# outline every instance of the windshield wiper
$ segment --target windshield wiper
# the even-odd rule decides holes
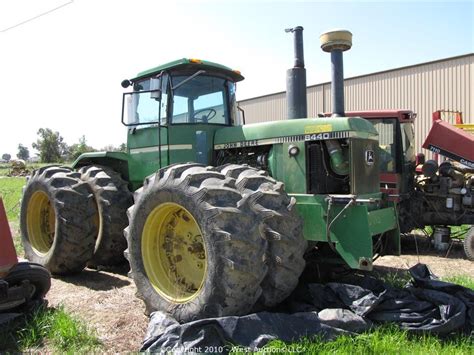
[[[200,70],[195,73],[177,84],[173,87],[172,88],[173,91],[180,87],[187,82],[191,80],[199,75],[200,75],[206,72],[205,70]]]

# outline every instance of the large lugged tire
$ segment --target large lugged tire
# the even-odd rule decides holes
[[[471,227],[464,237],[464,241],[463,243],[465,254],[468,260],[474,261],[474,226],[471,226]]]
[[[211,168],[196,164],[182,164],[168,167],[147,178],[143,186],[135,194],[135,205],[128,210],[129,224],[125,231],[129,248],[124,252],[130,263],[132,276],[136,284],[138,297],[144,300],[148,313],[157,310],[169,312],[180,322],[209,317],[248,314],[261,295],[260,284],[268,271],[264,261],[266,241],[260,237],[258,227],[254,222],[247,203],[236,189],[234,179],[228,178]]]
[[[267,276],[262,283],[262,292],[261,301],[264,306],[270,307],[278,304],[288,297],[298,284],[299,277],[305,268],[304,254],[307,247],[307,243],[303,236],[302,221],[296,213],[294,206],[296,201],[285,192],[283,183],[278,182],[269,176],[265,171],[242,165],[229,164],[218,168],[223,174],[236,179],[236,186],[243,196],[248,198],[251,208],[255,215],[255,219],[259,226],[262,238],[268,241],[267,263],[269,268]]]
[[[123,231],[127,224],[126,210],[133,204],[133,197],[128,188],[128,183],[121,178],[120,174],[106,167],[98,166],[88,166],[80,169],[81,179],[88,183],[94,195],[97,206],[96,222],[98,226],[98,232],[96,239],[94,254],[88,265],[93,266],[104,265],[109,266],[121,264],[125,261],[123,254],[126,247],[126,241],[123,235]]]
[[[66,274],[81,271],[92,257],[97,231],[94,219],[96,209],[93,196],[87,184],[80,180],[80,174],[67,168],[53,166],[41,168],[35,171],[24,187],[20,215],[20,225],[23,245],[26,257],[32,262],[42,265],[54,274]]]

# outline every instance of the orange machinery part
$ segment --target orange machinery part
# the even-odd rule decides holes
[[[4,277],[13,266],[18,263],[18,260],[11,233],[3,202],[3,201],[0,197],[0,277]]]

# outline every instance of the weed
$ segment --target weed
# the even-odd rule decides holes
[[[39,348],[46,346],[60,352],[85,352],[100,348],[100,342],[93,331],[81,320],[68,314],[62,307],[55,309],[40,308],[21,322],[0,334],[0,349],[12,351],[33,351]]]
[[[6,177],[0,177],[0,197],[2,198],[3,202],[7,215],[9,222],[18,220],[20,209],[20,203],[22,188],[25,184],[25,178],[18,178],[14,177],[10,178]]]
[[[411,276],[408,271],[401,271],[397,272],[388,272],[384,273],[380,272],[375,275],[385,283],[395,288],[403,288],[406,284],[412,280]]]

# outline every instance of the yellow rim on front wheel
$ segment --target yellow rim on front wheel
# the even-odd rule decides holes
[[[143,262],[147,276],[155,290],[168,301],[176,303],[185,303],[197,296],[202,288],[206,274],[207,266],[206,250],[199,225],[189,211],[179,204],[168,202],[159,205],[150,213],[146,220],[143,231],[141,249]]]
[[[34,250],[39,254],[46,254],[50,249],[54,240],[56,220],[54,207],[46,193],[42,191],[35,191],[33,194],[28,203],[27,212],[27,228],[29,240]]]

